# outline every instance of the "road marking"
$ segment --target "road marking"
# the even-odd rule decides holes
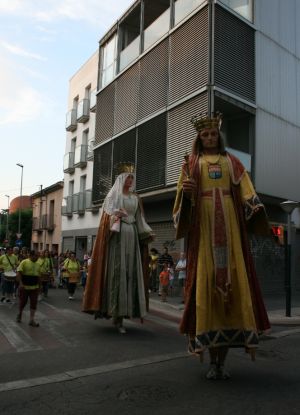
[[[26,352],[31,351],[42,350],[42,347],[35,343],[31,336],[27,333],[20,327],[19,323],[16,323],[9,319],[5,317],[1,317],[0,327],[0,331],[11,345],[15,348],[17,352]]]
[[[68,371],[58,374],[35,378],[21,380],[4,383],[0,383],[0,392],[4,392],[29,388],[33,387],[74,380],[80,378],[90,376],[99,375],[116,371],[159,363],[184,358],[191,357],[185,352],[178,352],[180,353],[175,353],[155,356],[126,361],[88,368]]]

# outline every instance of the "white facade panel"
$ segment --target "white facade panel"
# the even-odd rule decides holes
[[[299,121],[299,109],[300,98],[298,85],[299,77],[299,59],[258,31],[256,34],[256,100],[257,106],[294,124],[300,126]]]
[[[300,57],[300,40],[299,42],[300,36],[300,27],[299,23],[300,19],[300,2],[298,1],[296,1],[295,15],[296,23],[296,34],[295,36],[297,41],[296,42],[296,55],[299,59]]]
[[[256,134],[255,157],[255,183],[257,191],[271,196],[300,201],[300,188],[299,184],[300,168],[299,158],[300,152],[300,127],[296,127],[258,108],[256,116]]]
[[[263,31],[266,35],[270,37],[279,43],[280,37],[280,33],[278,29],[280,24],[280,18],[279,13],[281,0],[259,0],[255,2],[255,24],[258,31]]]
[[[296,0],[287,0],[283,1],[280,1],[280,5],[279,14],[280,17],[279,22],[279,28],[276,29],[279,31],[279,42],[283,47],[287,49],[294,54],[296,53],[296,20],[295,16],[296,12]]]

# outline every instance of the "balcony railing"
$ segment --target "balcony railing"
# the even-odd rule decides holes
[[[86,209],[87,211],[96,212],[99,210],[99,206],[94,205],[92,199],[92,189],[89,189],[85,191],[86,197]]]
[[[86,203],[85,192],[80,192],[78,193],[73,195],[73,205],[72,209],[74,213],[83,214],[84,214],[86,206]]]
[[[61,214],[64,216],[72,216],[73,212],[72,208],[73,204],[73,196],[68,196],[64,198],[62,208]]]
[[[88,120],[90,116],[89,114],[90,108],[90,104],[89,99],[83,99],[78,103],[77,112],[77,122],[84,123]]]
[[[168,9],[151,24],[144,32],[144,50],[148,49],[148,48],[161,38],[164,35],[169,31],[170,19],[170,9]]]
[[[140,36],[139,36],[131,42],[120,54],[120,71],[121,71],[127,66],[135,59],[139,56],[140,48]]]
[[[74,167],[78,167],[82,168],[86,166],[87,162],[88,146],[89,145],[80,145],[75,148],[74,165]]]
[[[66,115],[66,130],[69,131],[75,131],[77,127],[77,110],[75,109],[71,109]]]
[[[66,173],[73,173],[75,169],[74,164],[74,152],[68,152],[70,153],[66,153],[64,157],[63,171]]]
[[[91,138],[88,142],[87,159],[89,160],[93,160],[94,156],[94,147],[95,139],[93,138]]]
[[[40,218],[38,217],[33,217],[32,224],[32,230],[35,231],[40,231],[41,229]]]
[[[97,89],[93,89],[95,90],[91,91],[90,102],[90,112],[96,112],[96,107],[97,99],[96,95]]]

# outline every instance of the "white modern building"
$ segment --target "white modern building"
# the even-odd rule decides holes
[[[71,77],[69,85],[68,110],[66,117],[66,143],[64,159],[64,196],[62,208],[62,251],[71,250],[75,251],[79,260],[83,259],[84,254],[91,251],[94,239],[96,235],[99,220],[98,211],[99,209],[93,205],[92,200],[93,162],[93,153],[95,126],[96,94],[97,84],[98,61],[98,51]]]

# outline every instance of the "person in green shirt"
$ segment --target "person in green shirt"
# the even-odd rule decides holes
[[[41,265],[37,261],[38,257],[36,252],[32,249],[29,254],[29,258],[23,259],[17,269],[17,277],[19,284],[19,312],[17,316],[16,321],[20,323],[22,319],[22,314],[23,310],[26,305],[29,297],[30,301],[30,318],[29,325],[33,327],[38,327],[39,323],[34,320],[38,300],[38,296],[40,289],[40,283]]]
[[[41,251],[39,257],[37,261],[40,265],[41,275],[41,293],[45,299],[48,295],[48,291],[50,282],[52,267],[51,260],[48,255],[48,251]]]
[[[70,252],[70,256],[64,262],[62,268],[62,270],[65,274],[65,276],[67,280],[67,287],[69,296],[69,300],[73,300],[75,291],[80,278],[80,269],[81,267],[79,261],[77,260],[74,252]]]
[[[2,277],[3,277],[2,290],[2,295],[1,302],[5,301],[9,303],[12,301],[16,279],[16,272],[14,278],[13,274],[16,269],[18,264],[18,260],[17,256],[13,254],[13,247],[7,247],[5,254],[0,256],[0,268],[3,272]],[[5,274],[6,272],[10,272],[12,275],[6,277]]]

